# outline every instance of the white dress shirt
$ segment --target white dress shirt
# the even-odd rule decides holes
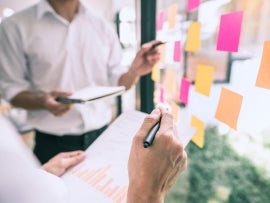
[[[12,125],[7,120],[0,116],[0,161],[1,165],[0,170],[0,202],[3,203],[68,203],[68,190],[63,180],[58,177],[48,173],[41,169],[37,161],[31,152],[22,141]]]
[[[94,86],[113,86],[118,85],[119,78],[123,73],[127,71],[127,67],[121,66],[121,49],[118,38],[114,30],[110,24],[80,3],[80,8],[77,15],[70,23],[56,13],[47,1],[41,0],[39,3],[8,18],[4,19],[0,25],[0,86],[1,92],[5,98],[9,101],[19,93],[26,90],[34,92],[48,92],[55,90],[74,92],[89,85]],[[79,134],[102,127],[104,125],[109,123],[112,117],[111,104],[113,100],[106,100],[89,104],[77,104],[67,113],[60,117],[57,117],[45,110],[39,110],[29,111],[28,118],[29,124],[40,131],[58,135],[69,134]]]

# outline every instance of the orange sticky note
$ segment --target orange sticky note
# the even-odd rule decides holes
[[[257,77],[255,85],[262,88],[270,89],[270,56],[269,58],[270,52],[270,41],[265,41],[262,55],[260,67]]]
[[[174,5],[169,6],[168,13],[168,18],[169,28],[174,28],[175,26],[176,21],[176,17],[178,9],[178,5],[176,4],[172,4]]]
[[[160,80],[160,69],[158,65],[155,65],[152,70],[151,79],[155,82],[159,82]]]
[[[204,144],[204,122],[199,119],[196,117],[192,115],[191,124],[192,127],[196,128],[196,131],[194,135],[193,135],[191,140],[195,143],[198,147],[203,148]]]
[[[221,92],[217,109],[215,114],[215,118],[226,124],[230,127],[236,130],[237,128],[238,117],[241,109],[242,104],[243,96],[239,94],[227,89],[223,87],[221,90]]]
[[[213,81],[214,72],[214,68],[211,66],[210,66],[199,64],[197,68],[195,82],[195,91],[197,91],[197,92],[205,95],[208,96],[210,95],[210,92]]]
[[[199,22],[192,22],[188,30],[188,33],[185,48],[186,51],[194,51],[194,52],[199,50],[201,45],[200,41],[200,35],[201,23]]]

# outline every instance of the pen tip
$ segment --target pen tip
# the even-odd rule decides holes
[[[144,143],[144,148],[150,147],[149,146],[149,144],[148,143]]]

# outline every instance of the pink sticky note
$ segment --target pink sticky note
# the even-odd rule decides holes
[[[159,97],[160,95],[159,100],[161,103],[164,103],[165,99],[164,98],[164,88],[162,87],[160,87],[159,91],[160,89],[160,94]]]
[[[217,45],[216,49],[221,51],[236,52],[238,51],[238,49],[240,37],[241,28],[243,16],[243,11],[237,11],[239,12],[234,12],[227,14],[222,15],[220,19],[220,25],[218,34]]]
[[[179,41],[175,41],[174,46],[174,58],[173,58],[175,62],[180,62],[181,60],[181,42]]]
[[[161,11],[162,12],[159,12],[157,19],[156,30],[162,30],[165,17],[165,13]]]
[[[181,83],[180,90],[180,94],[179,98],[180,102],[185,103],[183,104],[188,104],[189,89],[191,84],[191,81],[185,78],[182,78]]]
[[[187,11],[189,12],[197,8],[200,4],[200,0],[188,0],[187,5]]]

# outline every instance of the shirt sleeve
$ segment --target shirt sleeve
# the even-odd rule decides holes
[[[62,179],[39,168],[37,161],[32,153],[24,144],[10,122],[2,117],[0,117],[0,155],[0,161],[1,165],[0,170],[0,195],[1,203],[68,203],[68,191],[66,186]]]
[[[0,28],[0,57],[1,55],[0,62],[0,87],[1,93],[5,99],[9,101],[20,92],[25,90],[29,90],[30,84],[28,80],[27,61],[24,53],[23,48],[22,36],[20,35],[20,31],[17,25],[12,20],[6,19],[1,23]]]
[[[122,63],[122,49],[120,45],[119,39],[114,29],[109,24],[108,29],[107,36],[110,36],[111,38],[111,49],[108,62],[109,70],[110,85],[117,86],[120,76],[128,70],[128,66],[124,66]]]

